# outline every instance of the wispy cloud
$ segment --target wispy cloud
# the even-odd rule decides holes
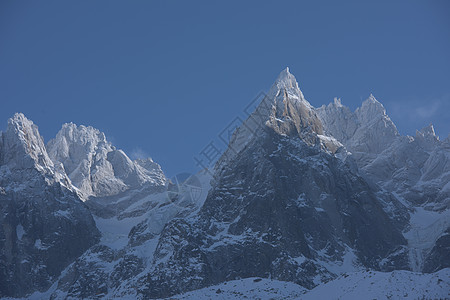
[[[447,93],[439,97],[426,99],[405,99],[392,102],[386,105],[390,108],[387,111],[391,118],[397,126],[404,133],[414,135],[415,130],[422,128],[431,123],[433,124],[437,133],[439,132],[443,136],[447,136],[450,128],[449,118],[450,106],[450,93]]]
[[[148,153],[141,148],[140,147],[136,147],[131,151],[130,156],[133,160],[138,159],[143,159],[148,158],[150,157]]]
[[[440,97],[431,99],[414,99],[400,100],[395,102],[390,105],[393,113],[398,114],[402,114],[411,118],[412,119],[427,119],[439,115],[443,113],[447,114],[450,108],[450,92]]]
[[[437,113],[439,109],[442,105],[442,101],[440,100],[435,100],[432,102],[425,106],[422,106],[415,108],[415,114],[417,117],[424,118],[429,118],[433,116]]]

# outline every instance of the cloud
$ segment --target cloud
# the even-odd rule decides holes
[[[436,113],[442,105],[442,101],[440,100],[436,100],[434,101],[428,105],[415,108],[415,114],[417,117],[424,118],[429,118],[435,115]]]
[[[394,122],[399,130],[405,134],[409,134],[414,135],[416,130],[424,127],[431,123],[433,124],[437,135],[446,136],[449,134],[450,128],[448,113],[450,110],[450,93],[446,93],[439,97],[424,99],[406,99],[394,101],[386,104],[388,114]]]
[[[131,159],[135,160],[136,159],[143,159],[148,158],[150,157],[147,152],[142,149],[143,148],[137,147],[133,149],[130,154]]]
[[[428,119],[432,118],[437,117],[443,114],[447,114],[450,108],[450,93],[449,93],[437,98],[424,100],[425,99],[416,99],[400,100],[393,103],[391,105],[392,112],[396,115],[402,115],[403,117],[407,117],[413,120],[418,120]]]

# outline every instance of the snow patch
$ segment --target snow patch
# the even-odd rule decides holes
[[[23,226],[20,224],[19,223],[16,227],[16,231],[17,237],[20,241],[25,233]]]

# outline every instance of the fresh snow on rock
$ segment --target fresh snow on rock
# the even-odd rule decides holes
[[[72,123],[68,123],[63,125],[56,137],[47,144],[47,148],[51,159],[57,164],[61,166],[68,175],[74,186],[80,190],[85,199],[92,195],[97,197],[114,195],[133,187],[137,187],[145,183],[149,183],[156,186],[165,184],[166,180],[164,175],[159,165],[155,163],[150,159],[144,160],[133,161],[121,150],[117,150],[111,143],[106,140],[105,134],[94,128],[89,126],[78,126]]]

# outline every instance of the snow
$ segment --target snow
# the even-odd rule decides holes
[[[206,288],[171,297],[169,299],[193,299],[200,300],[221,299],[225,300],[240,299],[299,299],[300,296],[307,291],[306,289],[297,284],[262,278],[246,278],[244,279],[234,280]]]
[[[329,259],[329,257],[326,253],[326,249],[323,249],[317,252],[319,257],[316,262],[323,267],[329,271],[335,274],[341,274],[351,272],[356,272],[361,270],[361,266],[358,263],[358,259],[356,255],[352,249],[348,247],[346,247],[345,253],[342,261],[338,261]]]
[[[119,220],[115,217],[107,219],[100,218],[98,217],[94,217],[97,227],[102,234],[101,243],[113,249],[119,250],[125,247],[128,243],[128,235],[132,227],[136,225],[146,217],[144,216],[133,218],[127,218]]]
[[[171,297],[170,299],[253,299],[299,299],[304,300],[315,299],[344,299],[348,300],[373,299],[423,299],[448,299],[450,295],[450,269],[448,268],[432,274],[423,274],[406,271],[381,272],[365,271],[344,274],[336,279],[321,285],[309,291],[299,285],[292,283],[263,278],[248,278],[231,281]]]
[[[348,300],[373,299],[423,299],[448,299],[450,296],[450,269],[448,268],[432,274],[423,274],[406,271],[396,271],[385,273],[382,272],[368,271],[345,274],[336,279],[324,284],[320,285],[299,298],[304,300],[315,299],[344,299]]]
[[[40,250],[46,250],[50,247],[48,246],[44,246],[40,239],[37,239],[35,242],[34,246],[36,246],[34,247]]]
[[[411,215],[410,222],[411,227],[404,235],[408,242],[408,246],[410,247],[410,263],[413,271],[420,271],[423,265],[423,257],[434,245],[436,241],[450,225],[450,210],[446,210],[442,212],[439,212],[427,210],[422,207],[417,207]]]
[[[20,224],[18,224],[16,228],[16,231],[17,237],[20,241],[25,233],[23,226]]]
[[[63,217],[68,219],[72,219],[70,218],[72,217],[70,211],[64,210],[59,210],[55,212],[54,211],[54,215],[59,217]]]

